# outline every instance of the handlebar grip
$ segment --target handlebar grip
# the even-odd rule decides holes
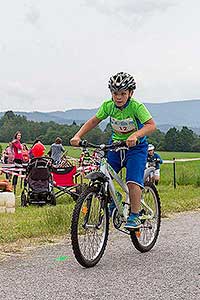
[[[123,141],[117,141],[113,143],[113,146],[116,147],[127,147],[128,149],[128,147],[125,140]],[[139,144],[139,143],[138,139],[135,146]]]
[[[126,147],[127,145],[126,146],[126,141],[115,141],[117,142],[113,142],[112,145],[115,147]]]
[[[82,140],[79,142],[79,146],[82,147],[87,147],[88,143],[87,140]]]

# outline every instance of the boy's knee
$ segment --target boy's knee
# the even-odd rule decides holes
[[[132,182],[128,182],[127,185],[130,191],[130,189],[134,190],[132,189],[137,190],[141,189],[141,186],[139,184]]]

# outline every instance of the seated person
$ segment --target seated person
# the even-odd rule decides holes
[[[155,148],[153,144],[149,144],[148,147],[148,154],[147,161],[149,166],[154,166],[156,170],[155,171],[154,179],[155,181],[155,185],[157,185],[160,179],[160,164],[164,163],[163,162],[159,154],[155,152]]]

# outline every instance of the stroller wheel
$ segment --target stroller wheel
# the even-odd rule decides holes
[[[50,196],[50,204],[54,206],[56,205],[56,198],[54,193],[53,192]]]
[[[28,203],[27,198],[27,196],[25,192],[23,191],[21,195],[21,205],[22,207],[26,207]]]

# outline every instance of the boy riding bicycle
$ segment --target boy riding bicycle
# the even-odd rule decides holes
[[[99,124],[103,120],[109,117],[112,130],[111,142],[126,140],[126,145],[130,148],[127,150],[121,150],[117,152],[111,151],[108,152],[108,162],[118,174],[122,167],[126,167],[126,181],[129,191],[131,206],[131,212],[125,225],[125,229],[132,230],[137,229],[142,225],[139,217],[139,213],[142,190],[144,184],[143,179],[147,156],[147,149],[148,145],[146,141],[146,136],[152,133],[156,128],[155,123],[149,112],[143,104],[132,97],[135,89],[136,89],[136,84],[132,76],[124,72],[120,72],[110,78],[108,85],[111,92],[112,98],[103,102],[96,114],[85,123],[70,141],[73,146],[78,146],[81,139],[84,135]]]

